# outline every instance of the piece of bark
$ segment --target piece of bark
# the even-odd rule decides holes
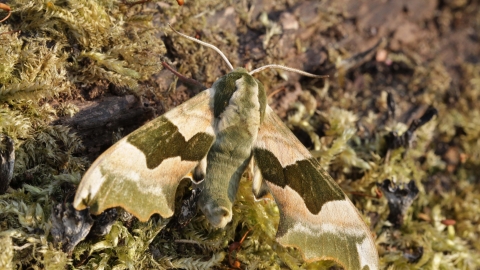
[[[133,95],[129,95],[121,97],[107,97],[100,101],[86,102],[81,105],[79,112],[72,117],[59,118],[58,123],[69,125],[79,132],[102,128],[111,128],[116,125],[132,124],[139,119],[136,118],[148,112],[152,109],[143,107],[136,99]]]
[[[81,211],[74,209],[72,205],[58,204],[53,207],[50,219],[52,225],[51,232],[54,244],[57,247],[61,247],[64,252],[71,253],[76,245],[86,237],[89,233],[94,221],[90,215],[89,210],[85,209]]]
[[[90,235],[97,236],[102,236],[107,235],[110,231],[114,222],[117,220],[118,216],[118,212],[116,208],[110,208],[101,213],[98,217],[95,218],[93,227],[91,228]]]
[[[153,108],[144,106],[132,95],[120,97],[107,97],[100,101],[86,101],[77,105],[80,110],[72,117],[64,117],[55,121],[54,124],[58,124],[70,126],[75,133],[81,137],[87,150],[87,154],[90,160],[95,159],[102,152],[112,145],[118,138],[114,139],[114,135],[117,134],[124,136],[135,130],[149,120],[154,119],[154,112]]]
[[[388,201],[388,204],[390,211],[389,215],[387,219],[397,228],[403,225],[405,215],[408,209],[415,199],[417,198],[419,191],[414,181],[412,179],[403,189],[392,183],[389,179],[385,179],[382,184],[376,184],[382,191]]]

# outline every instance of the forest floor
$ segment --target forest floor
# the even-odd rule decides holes
[[[334,267],[332,262],[305,263],[297,249],[279,247],[274,241],[279,212],[273,202],[254,202],[248,174],[242,182],[234,209],[234,220],[223,230],[212,229],[201,213],[180,229],[177,215],[167,221],[156,216],[144,224],[120,210],[108,235],[90,236],[80,242],[90,230],[77,226],[75,234],[58,233],[62,215],[67,215],[81,176],[93,161],[112,144],[147,122],[193,97],[204,88],[181,81],[161,65],[163,61],[185,76],[207,87],[229,71],[220,56],[212,50],[179,37],[168,28],[168,23],[181,32],[217,46],[235,66],[251,70],[267,64],[280,64],[317,74],[329,75],[329,79],[314,79],[283,71],[267,70],[256,75],[267,91],[268,103],[343,189],[363,216],[375,237],[382,269],[480,269],[480,70],[480,2],[463,0],[386,1],[380,0],[186,1],[181,7],[176,1],[103,1],[81,0],[45,2],[20,0],[5,2],[12,10],[12,16],[0,24],[0,133],[11,137],[15,144],[15,167],[9,187],[0,199],[0,268],[53,269],[70,269],[216,268],[266,269]],[[177,208],[191,195],[191,186],[185,181],[177,191]],[[4,159],[8,156],[7,138],[2,135],[0,153]],[[229,245],[239,242],[246,235],[240,249],[229,252]]]

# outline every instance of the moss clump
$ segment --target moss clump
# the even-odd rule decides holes
[[[14,177],[9,191],[0,197],[0,225],[2,252],[0,266],[19,268],[23,266],[51,269],[64,269],[67,264],[73,264],[68,254],[53,246],[49,232],[51,225],[48,220],[53,204],[72,199],[74,189],[87,165],[81,140],[68,126],[52,125],[52,121],[63,115],[73,115],[78,109],[67,101],[78,98],[81,91],[86,91],[98,82],[103,81],[114,87],[122,88],[139,96],[145,91],[142,82],[161,69],[160,57],[166,50],[158,34],[158,28],[153,27],[151,16],[137,16],[128,9],[122,10],[122,5],[95,1],[17,1],[10,4],[12,16],[0,25],[0,132],[9,135],[16,143],[16,155]]]

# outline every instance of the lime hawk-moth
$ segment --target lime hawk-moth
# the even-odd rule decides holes
[[[198,203],[199,207],[213,226],[225,227],[232,220],[232,207],[241,177],[251,160],[254,159],[256,168],[253,181],[253,193],[258,199],[270,192],[274,198],[280,211],[280,220],[277,232],[277,241],[283,245],[297,247],[308,261],[321,260],[334,260],[347,269],[378,269],[378,255],[371,233],[353,204],[339,187],[268,105],[263,84],[251,75],[268,67],[281,68],[310,76],[316,76],[305,72],[277,65],[270,65],[248,72],[242,68],[234,69],[223,54],[214,46],[174,31],[179,35],[216,50],[224,59],[232,71],[219,79],[209,89],[205,90],[181,105],[148,123],[119,141],[103,153],[92,165],[84,176],[78,188],[73,205],[79,210],[88,207],[93,214],[98,214],[106,209],[121,206],[142,221],[147,221],[155,212],[165,218],[173,216],[175,191],[181,180],[192,171],[193,178],[204,182]]]

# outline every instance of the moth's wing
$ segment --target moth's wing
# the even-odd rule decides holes
[[[378,254],[371,233],[354,206],[340,188],[318,162],[283,123],[279,117],[267,106],[264,122],[259,130],[258,137],[254,147],[254,157],[269,190],[275,199],[280,211],[280,221],[277,233],[277,241],[283,245],[296,247],[302,251],[307,261],[322,260],[333,260],[341,264],[347,269],[378,269]],[[258,183],[254,185],[260,187]]]
[[[214,140],[212,104],[210,98],[213,94],[209,88],[172,110],[146,124],[119,141],[103,153],[92,165],[84,176],[78,188],[74,201],[75,208],[82,209],[89,206],[92,213],[98,214],[108,208],[120,206],[141,220],[146,222],[152,214],[157,213],[166,218],[173,215],[174,207],[174,199],[177,186],[184,176],[193,170],[206,155]]]

